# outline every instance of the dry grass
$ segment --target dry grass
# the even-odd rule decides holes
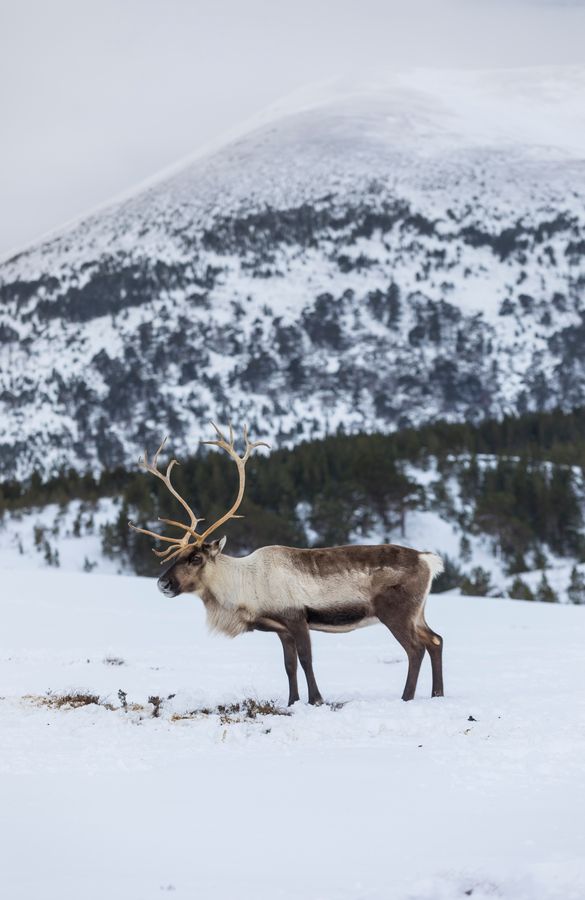
[[[99,696],[85,691],[76,691],[60,694],[56,694],[49,692],[44,696],[33,697],[29,695],[26,699],[32,700],[38,705],[59,709],[64,708],[72,708],[74,709],[92,705],[107,705],[102,703]]]
[[[291,711],[278,706],[274,700],[262,701],[253,698],[247,698],[242,701],[230,704],[220,704],[214,708],[201,708],[182,714],[174,714],[170,719],[176,721],[217,716],[221,724],[230,724],[256,720],[265,716],[291,716]]]
[[[56,709],[78,709],[83,707],[95,705],[110,711],[120,711],[147,714],[154,718],[160,718],[163,705],[165,701],[171,699],[176,695],[172,694],[165,698],[153,695],[148,698],[148,703],[144,704],[128,701],[126,692],[121,689],[118,692],[119,707],[88,691],[79,690],[62,693],[56,693],[49,691],[44,695],[26,695],[24,699],[36,705]]]
[[[44,696],[27,695],[24,699],[37,705],[55,709],[77,709],[89,706],[98,706],[110,711],[122,711],[126,713],[138,713],[142,719],[145,715],[154,718],[161,718],[165,702],[174,698],[174,693],[165,698],[157,695],[149,696],[147,703],[128,702],[127,693],[121,689],[117,692],[120,705],[114,705],[91,692],[82,690],[60,693],[48,692]],[[215,707],[204,707],[181,713],[172,714],[169,718],[171,722],[217,717],[220,724],[225,725],[249,722],[260,722],[269,716],[291,716],[292,710],[280,706],[273,700],[260,700],[248,697],[241,701],[228,704],[219,704]],[[325,704],[333,711],[341,709],[344,704],[337,702]]]
[[[49,691],[44,695],[26,695],[23,699],[36,705],[46,707],[52,709],[77,709],[89,706],[98,706],[109,711],[114,711],[123,708],[116,706],[111,703],[88,691],[71,691],[59,694]],[[146,708],[138,704],[131,704],[126,707],[134,711],[144,711]]]
[[[247,698],[243,701],[227,705],[218,705],[217,709],[221,723],[224,724],[249,720],[254,720],[259,717],[271,715],[288,716],[291,714],[288,710],[277,706],[274,700],[263,701],[259,701],[253,698]]]

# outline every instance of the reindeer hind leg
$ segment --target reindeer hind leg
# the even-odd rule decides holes
[[[423,618],[422,623],[418,626],[418,630],[430,658],[432,671],[432,697],[444,697],[443,671],[442,662],[443,638],[432,630]]]
[[[411,597],[403,587],[395,586],[387,589],[384,594],[374,599],[374,608],[379,619],[391,632],[404,649],[408,658],[408,670],[402,699],[408,701],[414,698],[421,666],[425,651],[425,645],[413,620],[413,612],[417,612],[418,604],[413,608],[413,602]]]
[[[408,669],[407,676],[402,696],[403,701],[408,701],[414,698],[421,666],[426,648],[418,643],[415,636],[407,631],[388,626],[396,638],[406,651],[408,659]]]

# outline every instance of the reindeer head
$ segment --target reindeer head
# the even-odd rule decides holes
[[[177,492],[171,483],[171,473],[178,460],[171,460],[164,475],[158,468],[158,458],[166,442],[166,437],[149,463],[147,452],[138,462],[144,469],[162,480],[173,496],[182,504],[189,516],[189,524],[163,518],[158,519],[167,524],[185,531],[181,538],[173,538],[140,528],[129,522],[130,527],[136,531],[153,537],[170,545],[161,551],[152,550],[161,560],[161,564],[169,563],[158,580],[159,589],[167,596],[172,597],[188,592],[197,592],[201,589],[205,567],[214,563],[224,547],[226,538],[209,542],[205,539],[231,518],[241,518],[235,514],[243,499],[245,487],[245,465],[252,451],[259,446],[270,446],[263,441],[249,442],[247,426],[243,430],[245,452],[241,458],[236,452],[233,428],[229,426],[229,441],[212,421],[218,439],[201,443],[217,446],[226,451],[236,464],[239,476],[239,490],[234,504],[221,518],[201,533],[197,532],[197,526],[203,519],[197,517],[187,503]]]
[[[157,582],[159,589],[166,597],[173,598],[182,593],[200,593],[204,586],[206,566],[213,564],[225,546],[226,538],[222,536],[221,540],[203,543],[200,547],[192,545],[164,569]]]

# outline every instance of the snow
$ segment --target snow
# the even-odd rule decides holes
[[[415,68],[385,71],[379,66],[357,78],[335,79],[303,87],[269,108],[254,121],[246,124],[248,131],[276,120],[340,103],[354,103],[364,119],[363,102],[366,97],[372,107],[377,102],[387,107],[386,127],[391,134],[396,127],[414,129],[413,109],[424,124],[417,124],[418,134],[424,134],[427,146],[443,132],[442,138],[483,145],[490,142],[515,142],[537,145],[541,151],[546,147],[581,156],[585,151],[585,119],[582,98],[585,81],[585,66],[569,65],[492,70],[468,70]]]
[[[536,569],[521,574],[522,580],[534,591],[536,591],[544,575],[557,595],[561,598],[566,597],[570,583],[571,573],[574,566],[581,575],[585,576],[585,563],[578,564],[576,559],[569,562],[557,556],[551,565],[544,569]]]
[[[445,639],[446,698],[430,700],[430,668],[425,661],[416,699],[407,705],[399,699],[407,669],[402,651],[382,625],[345,635],[314,635],[316,677],[327,700],[346,704],[339,708],[296,705],[290,716],[272,715],[248,721],[223,723],[217,714],[180,718],[191,711],[252,698],[285,704],[286,686],[279,643],[272,635],[253,634],[231,641],[207,635],[201,602],[191,596],[165,600],[150,580],[120,576],[6,569],[0,611],[0,729],[1,891],[12,899],[149,900],[167,892],[179,897],[329,900],[461,900],[465,897],[517,900],[566,900],[585,896],[584,752],[585,609],[579,607],[444,595],[430,597],[426,616]],[[76,690],[98,693],[103,704],[74,709],[48,707],[41,698]],[[155,719],[149,697],[173,695]],[[137,709],[120,709],[119,689]]]
[[[61,506],[56,504],[16,511],[4,511],[0,521],[0,569],[43,569],[48,566],[55,566],[66,571],[80,572],[87,566],[102,573],[121,573],[123,568],[120,561],[107,558],[103,553],[101,528],[114,521],[119,513],[119,508],[114,498],[103,498],[93,504],[75,500]]]

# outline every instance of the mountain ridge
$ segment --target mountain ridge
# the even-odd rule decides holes
[[[584,396],[585,371],[577,353],[585,335],[584,266],[585,127],[577,120],[565,149],[502,139],[518,104],[540,102],[544,120],[569,116],[585,67],[564,75],[522,73],[502,106],[503,75],[489,91],[477,73],[462,81],[443,73],[425,95],[426,75],[394,76],[393,85],[276,119],[124,200],[0,265],[0,409],[4,424],[0,440],[0,474],[20,473],[123,464],[163,431],[172,433],[179,452],[199,439],[201,423],[210,417],[243,420],[282,444],[337,430],[384,430],[445,418],[452,421],[579,404]],[[484,130],[491,142],[475,130],[485,108]],[[477,109],[471,122],[468,106],[475,96]],[[493,125],[500,102],[502,130]],[[565,100],[554,104],[563,83]]]

